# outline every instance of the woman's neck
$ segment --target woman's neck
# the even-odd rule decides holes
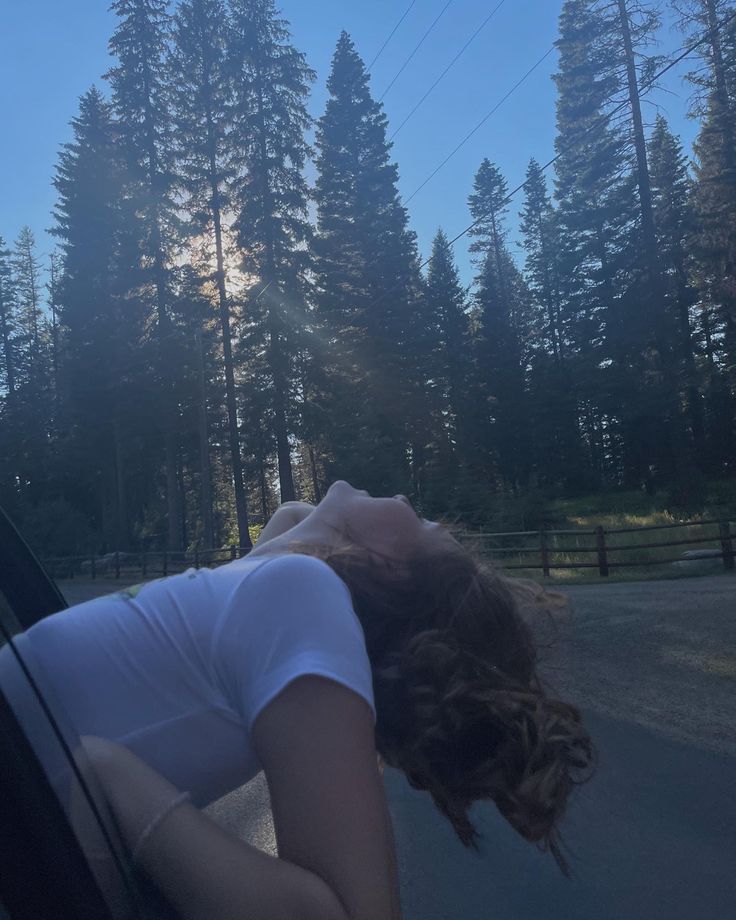
[[[307,544],[337,548],[347,544],[347,542],[341,533],[334,526],[311,515],[301,522],[291,527],[283,533],[269,539],[264,543],[255,547],[248,555],[249,558],[288,552],[294,544]]]

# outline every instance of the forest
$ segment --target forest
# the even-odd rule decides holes
[[[383,105],[372,96],[368,70],[347,32],[336,41],[324,112],[313,120],[307,106],[315,74],[272,0],[114,0],[117,25],[108,43],[115,66],[80,98],[71,140],[60,147],[53,181],[57,200],[50,222],[57,245],[46,267],[29,226],[14,241],[0,238],[0,503],[40,552],[52,555],[251,544],[252,528],[288,500],[319,501],[330,482],[340,477],[375,495],[406,494],[426,517],[453,515],[470,527],[482,525],[505,496],[577,496],[625,489],[696,503],[707,483],[733,481],[736,471],[736,2],[722,0],[565,0],[559,19],[555,158],[546,165],[531,159],[523,187],[512,190],[487,151],[468,190],[469,228],[453,241],[440,229],[424,262],[401,195]],[[682,76],[698,131],[692,154],[645,99],[673,60],[657,54],[663,11],[676,15],[682,39]],[[453,253],[468,245],[476,274],[469,288],[461,284]],[[510,243],[510,218],[519,214],[522,257]]]

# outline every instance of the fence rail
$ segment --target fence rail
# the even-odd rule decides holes
[[[706,520],[696,522],[617,529],[554,530],[546,527],[540,530],[493,533],[457,531],[454,535],[462,542],[471,541],[483,555],[499,561],[503,568],[511,570],[540,570],[546,578],[554,570],[597,569],[600,577],[607,577],[612,569],[679,564],[685,566],[708,559],[721,560],[724,569],[731,571],[736,567],[736,529],[732,520]],[[179,551],[114,552],[103,555],[84,555],[43,560],[47,569],[54,578],[122,578],[164,576],[195,568],[214,566],[248,555],[249,549],[236,546],[218,549]],[[684,539],[650,542],[619,542],[622,536],[640,533],[644,536],[651,531],[680,528],[690,531]],[[671,547],[699,547],[680,557],[659,553]],[[595,556],[597,561],[588,561],[591,555]]]

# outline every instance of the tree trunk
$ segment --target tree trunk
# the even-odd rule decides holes
[[[199,390],[198,411],[199,444],[200,452],[200,499],[204,538],[204,548],[210,549],[214,547],[213,513],[212,500],[212,478],[209,448],[207,402],[204,357],[201,329],[198,324],[196,332],[196,345],[198,364],[198,386]]]
[[[698,386],[698,380],[694,354],[689,310],[690,300],[685,264],[686,256],[681,246],[677,245],[675,253],[675,271],[677,279],[677,317],[679,328],[680,352],[684,373],[687,407],[693,443],[697,458],[703,455],[705,439],[705,432],[703,416],[702,399]]]
[[[263,295],[270,293],[267,309],[269,336],[270,340],[268,352],[274,383],[274,431],[276,438],[281,502],[296,500],[291,463],[291,453],[288,438],[287,411],[288,375],[284,366],[286,358],[280,333],[282,322],[276,312],[281,306],[279,301],[280,287],[277,280],[276,257],[271,225],[273,217],[267,165],[268,159],[266,143],[261,73],[259,69],[257,79],[258,100],[257,107],[260,152],[263,173],[261,177],[264,226],[266,230],[264,242],[265,254],[265,269],[263,279]]]
[[[148,165],[148,190],[151,200],[149,216],[153,262],[153,272],[156,290],[156,303],[160,368],[162,376],[162,406],[165,452],[168,534],[167,549],[181,549],[181,518],[177,479],[177,427],[178,407],[172,371],[174,362],[170,359],[170,343],[173,330],[168,312],[168,293],[160,221],[160,177],[156,144],[156,127],[149,90],[147,92],[144,107],[144,124]],[[148,65],[144,62],[144,80],[147,87],[151,87],[151,77]]]
[[[116,416],[113,421],[114,463],[115,477],[115,550],[127,551],[129,547],[129,538],[127,516],[127,500],[125,482],[123,451],[123,437],[121,431],[119,418]]]
[[[309,441],[308,446],[308,450],[314,497],[315,504],[321,502],[321,492],[318,479],[315,455],[313,444]]]
[[[253,548],[249,533],[249,520],[243,475],[243,469],[238,426],[230,325],[230,318],[225,276],[222,231],[221,203],[217,175],[216,142],[208,93],[207,130],[208,134],[209,176],[211,195],[211,211],[215,232],[216,256],[216,279],[225,368],[229,443],[235,498],[239,545],[248,549]]]
[[[262,511],[262,519],[264,526],[269,517],[268,491],[265,474],[265,465],[263,455],[261,451],[259,459],[259,476],[260,492]]]

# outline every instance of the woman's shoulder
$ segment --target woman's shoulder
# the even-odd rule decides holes
[[[346,585],[326,561],[316,556],[299,552],[279,552],[272,555],[264,553],[250,560],[252,568],[248,567],[249,579],[261,583],[265,581],[278,582],[285,580],[292,584],[296,581],[305,586],[324,584]],[[244,563],[250,557],[244,557],[239,563]]]
[[[251,567],[260,574],[283,574],[287,572],[297,574],[309,574],[340,578],[326,561],[308,553],[290,552],[270,553],[254,556],[246,556],[230,564],[234,567],[238,566]]]

